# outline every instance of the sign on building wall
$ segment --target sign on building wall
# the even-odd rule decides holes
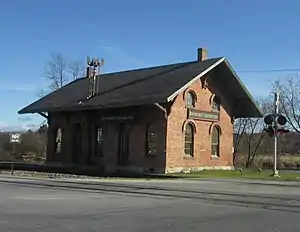
[[[111,121],[126,120],[132,120],[135,118],[132,116],[106,116],[106,117],[104,116],[100,119],[103,120]]]
[[[217,112],[213,112],[203,111],[192,109],[188,109],[188,118],[191,119],[197,120],[210,121],[219,121],[220,119],[220,114]]]
[[[21,133],[10,133],[10,143],[21,143]]]

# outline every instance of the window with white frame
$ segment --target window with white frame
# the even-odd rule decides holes
[[[95,130],[95,144],[94,148],[95,156],[103,156],[103,143],[104,139],[103,132],[103,128],[101,127],[96,127]]]
[[[191,91],[189,91],[186,96],[186,107],[192,108],[195,107],[196,99],[196,98],[195,94]]]
[[[58,128],[56,131],[55,144],[55,152],[57,153],[61,153],[62,149],[62,128]]]
[[[149,124],[147,125],[146,134],[146,154],[149,155],[155,155],[157,152],[157,133],[154,124]]]
[[[221,107],[221,98],[218,96],[214,96],[212,103],[212,110],[215,111],[220,111]]]
[[[194,155],[194,133],[195,133],[193,125],[190,123],[189,122],[186,126],[185,131],[185,143],[184,152],[186,156],[190,156],[193,157]]]
[[[219,157],[220,155],[220,129],[216,126],[215,125],[212,129],[211,136],[211,155],[214,157]]]

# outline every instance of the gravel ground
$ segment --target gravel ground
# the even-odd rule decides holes
[[[99,179],[100,177],[87,176],[83,175],[64,174],[60,173],[53,173],[39,172],[27,171],[23,171],[15,170],[13,176],[26,177],[35,177],[53,179]],[[5,175],[11,175],[11,171],[4,170],[0,170],[0,174]]]

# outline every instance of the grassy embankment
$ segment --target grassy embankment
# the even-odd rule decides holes
[[[211,170],[205,170],[203,171],[187,173],[173,174],[170,176],[185,178],[216,178],[243,179],[247,179],[268,180],[289,181],[300,181],[300,171],[299,173],[287,171],[283,171],[279,173],[280,177],[271,177],[272,171],[269,170],[260,172],[261,171],[253,170],[243,170],[242,172],[238,171],[233,171]]]
[[[299,169],[300,171],[300,155],[279,155],[277,160],[277,164],[279,169]],[[262,155],[258,154],[255,158],[253,162],[253,167],[258,167],[264,169],[268,168],[269,169],[273,167],[273,156],[272,154],[266,155]],[[237,158],[235,165],[238,168],[242,167],[243,168],[246,162],[246,155],[240,154]]]
[[[271,177],[272,172],[271,170],[273,166],[273,159],[272,155],[257,155],[253,163],[253,167],[249,170],[243,168],[246,160],[246,155],[240,155],[237,160],[236,165],[236,171],[231,171],[211,170],[188,173],[172,174],[172,176],[180,177],[185,178],[220,178],[243,179],[252,179],[269,180],[292,181],[300,181],[300,160],[300,156],[292,155],[279,156],[277,162],[278,166],[277,166],[280,172],[280,177]],[[298,169],[299,172],[287,171],[280,171],[280,169],[286,169]],[[243,170],[241,173],[238,168],[242,168]],[[259,169],[260,168],[263,170],[259,171]]]

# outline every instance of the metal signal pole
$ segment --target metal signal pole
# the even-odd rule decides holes
[[[279,177],[279,173],[277,169],[277,141],[278,137],[277,130],[278,129],[277,116],[279,112],[279,99],[280,93],[278,89],[277,89],[274,95],[274,100],[275,112],[274,129],[274,163],[273,172],[272,176],[277,177]]]
[[[278,133],[282,133],[285,134],[289,132],[290,131],[280,126],[284,126],[287,122],[287,121],[286,117],[281,114],[279,114],[280,94],[280,90],[276,88],[276,92],[274,94],[274,112],[271,114],[266,115],[264,118],[264,123],[268,126],[263,130],[266,131],[271,138],[274,138],[274,155],[273,172],[271,176],[276,177],[280,177],[277,168],[277,147],[278,141],[277,143],[278,137]]]

